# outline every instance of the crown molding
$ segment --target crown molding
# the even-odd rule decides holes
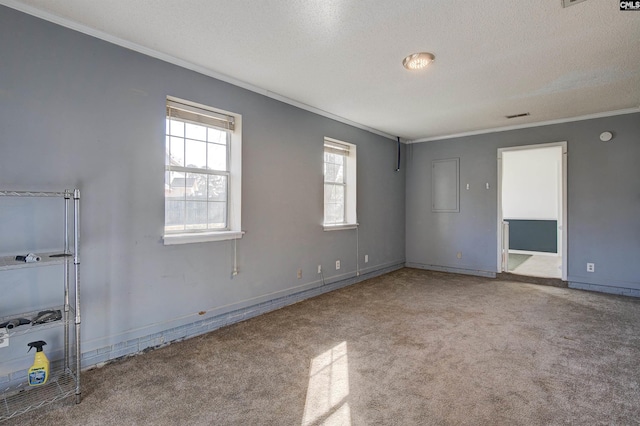
[[[384,132],[361,124],[329,112],[303,103],[232,77],[190,62],[112,35],[46,11],[27,5],[15,0],[0,0],[0,4],[27,14],[90,36],[163,61],[213,78],[273,99],[313,113],[363,130],[396,141],[397,137]]]
[[[22,3],[16,0],[0,0],[0,4],[27,14],[113,44],[213,78],[273,99],[310,112],[386,138],[396,141],[398,137],[317,108],[303,103],[207,68],[112,35],[51,13]],[[579,121],[640,112],[640,106],[631,108],[560,119],[494,128],[444,135],[408,140],[401,137],[401,142],[405,144],[419,143],[513,130]]]
[[[607,117],[628,114],[636,113],[640,112],[640,107],[634,107],[625,109],[603,112],[567,118],[531,123],[509,126],[472,131],[454,134],[437,136],[406,141],[407,144],[419,143],[456,138],[492,133],[536,127],[580,121]]]

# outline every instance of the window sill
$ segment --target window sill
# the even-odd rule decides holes
[[[323,227],[324,231],[329,231],[344,230],[355,229],[357,228],[359,224],[357,223],[352,223],[348,224],[334,224],[328,225],[324,224]]]
[[[237,239],[241,239],[245,231],[221,231],[219,232],[193,233],[173,234],[167,234],[163,236],[164,245],[172,245],[218,241]]]

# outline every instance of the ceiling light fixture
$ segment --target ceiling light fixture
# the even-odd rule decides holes
[[[408,56],[402,62],[404,67],[409,70],[418,70],[423,69],[430,65],[435,59],[435,57],[432,53],[426,52],[421,52],[419,53],[415,53]]]
[[[613,137],[613,133],[608,131],[607,131],[600,133],[600,140],[604,142],[606,142],[611,141]]]

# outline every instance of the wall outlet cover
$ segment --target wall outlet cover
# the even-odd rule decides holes
[[[339,270],[340,268],[340,260],[337,260],[336,263],[336,270]]]

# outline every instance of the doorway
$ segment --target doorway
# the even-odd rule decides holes
[[[567,187],[566,183],[567,155],[566,142],[553,143],[504,148],[498,149],[498,242],[497,265],[498,271],[545,278],[567,279],[567,229],[566,225]]]

